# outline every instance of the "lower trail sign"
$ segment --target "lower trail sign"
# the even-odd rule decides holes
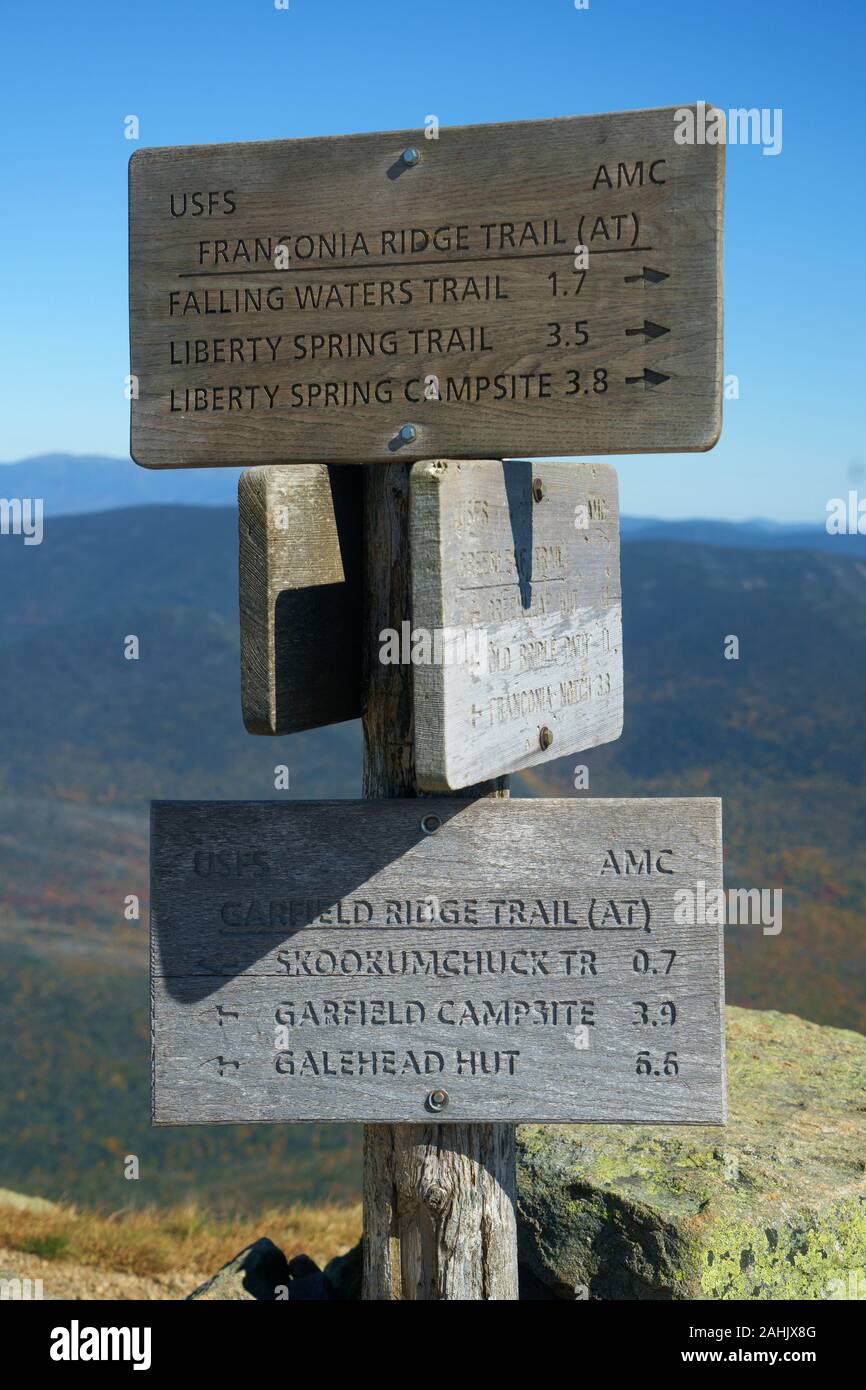
[[[714,800],[441,800],[429,801],[154,804],[152,899],[154,1119],[166,1123],[313,1121],[554,1121],[723,1123],[722,927],[700,910],[721,889],[721,804]]]

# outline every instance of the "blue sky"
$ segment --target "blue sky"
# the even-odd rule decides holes
[[[29,4],[15,0],[4,25],[7,50],[1,99],[4,136],[0,460],[56,451],[127,456],[126,165],[135,145],[124,138],[124,117],[139,116],[142,146],[245,140],[412,127],[434,112],[445,125],[578,114],[709,100],[722,107],[782,108],[783,148],[775,158],[750,145],[728,149],[726,248],[726,371],[739,377],[740,399],[728,402],[722,442],[710,454],[617,457],[624,511],[642,515],[823,520],[826,501],[857,481],[866,458],[863,424],[864,236],[862,80],[866,7],[860,0],[730,0],[720,5],[654,0],[593,0],[580,12],[571,0],[292,0],[285,12],[266,0],[138,0],[134,3]]]

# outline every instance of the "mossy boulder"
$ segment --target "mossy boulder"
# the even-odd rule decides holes
[[[729,1120],[727,1126],[523,1126],[519,1133],[519,1242],[522,1268],[561,1299],[813,1299],[866,1297],[866,1038],[857,1033],[819,1026],[782,1013],[727,1009]]]

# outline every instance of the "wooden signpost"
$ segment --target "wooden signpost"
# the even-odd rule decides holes
[[[678,144],[674,108],[450,130],[427,142],[411,132],[139,152],[130,163],[132,455],[148,468],[250,463],[239,487],[243,716],[252,733],[278,734],[363,716],[365,802],[155,803],[152,826],[153,1120],[165,1123],[364,1121],[364,1299],[515,1299],[517,1288],[515,1123],[520,1120],[723,1124],[725,1112],[722,929],[701,908],[721,886],[721,805],[715,800],[508,800],[505,774],[618,738],[623,721],[617,486],[609,465],[525,462],[513,456],[707,449],[721,428],[721,251],[723,146]]]
[[[434,1115],[441,1121],[724,1122],[721,992],[721,925],[676,919],[677,894],[716,894],[721,887],[721,803],[711,800],[440,800],[153,804],[154,1119],[165,1124],[302,1120],[413,1123]]]
[[[411,476],[412,628],[418,635],[433,635],[430,659],[413,662],[416,761],[419,784],[428,790],[456,789],[619,738],[623,721],[619,521],[616,474],[608,464],[437,461],[415,464]]]
[[[721,422],[721,318],[720,265],[724,145],[676,143],[677,107],[594,116],[443,129],[438,140],[419,140],[417,131],[139,151],[130,163],[130,293],[132,370],[139,392],[132,404],[132,456],[147,467],[451,458],[708,449],[717,441]]]

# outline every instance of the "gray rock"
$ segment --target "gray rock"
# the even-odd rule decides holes
[[[291,1281],[289,1288],[289,1301],[322,1301],[327,1297],[326,1292],[324,1274],[314,1261],[304,1254],[293,1258],[288,1265]]]
[[[326,1289],[326,1297],[334,1301],[348,1301],[361,1300],[362,1264],[362,1242],[358,1244],[347,1252],[330,1260],[325,1267],[324,1278]]]
[[[241,1252],[225,1265],[209,1280],[188,1296],[187,1300],[277,1301],[289,1297],[291,1274],[284,1254],[268,1238],[260,1238]]]
[[[811,1299],[866,1298],[866,1037],[777,1013],[730,1008],[726,1011],[730,1122],[724,1127],[674,1126],[522,1126],[518,1136],[519,1243],[521,1263],[528,1275],[563,1299]]]
[[[0,1188],[0,1206],[10,1207],[37,1213],[44,1213],[58,1210],[57,1204],[46,1199],[19,1193],[8,1189]]]

